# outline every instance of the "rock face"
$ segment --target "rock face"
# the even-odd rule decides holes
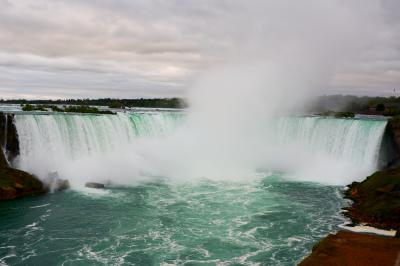
[[[312,254],[303,260],[298,266],[318,266],[322,265],[327,266],[354,266],[358,265],[367,266],[373,266],[377,265],[384,266],[392,266],[397,265],[400,254],[400,239],[397,238],[383,237],[372,235],[362,234],[345,231],[340,231],[335,235],[330,235],[321,240],[318,244],[314,246]]]
[[[349,211],[344,214],[357,223],[365,223],[375,227],[386,229],[393,229],[400,230],[400,167],[389,169],[383,171],[379,171],[368,177],[362,183],[355,182],[351,184],[345,194],[347,198],[351,199],[354,203],[349,207],[345,209]]]
[[[8,162],[13,160],[19,153],[19,147],[17,131],[13,123],[13,117],[14,116],[0,113],[0,143],[1,147],[0,152],[0,200],[7,200],[25,196],[43,193],[47,191],[42,182],[33,176],[23,171],[11,168]]]
[[[85,187],[92,188],[102,189],[105,188],[105,185],[100,183],[91,182],[87,182],[85,185]]]
[[[7,152],[7,158],[9,162],[12,162],[17,155],[18,157],[19,151],[19,144],[17,131],[15,126],[13,122],[14,116],[13,114],[6,114],[0,113],[0,144],[3,149]]]
[[[42,182],[37,179],[33,176],[25,172],[15,169],[7,167],[0,167],[0,200],[7,200],[14,199],[20,197],[38,194],[45,193],[46,190]]]
[[[395,145],[397,149],[397,151],[400,151],[400,118],[398,117],[393,117],[388,121],[387,130],[393,140]]]
[[[8,167],[8,163],[6,159],[6,157],[4,153],[3,149],[0,149],[0,167]]]

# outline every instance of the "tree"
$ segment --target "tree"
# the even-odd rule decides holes
[[[378,103],[376,106],[376,111],[382,112],[385,111],[385,105],[382,103]]]

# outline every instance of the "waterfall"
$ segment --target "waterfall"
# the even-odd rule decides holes
[[[79,167],[73,174],[80,171],[86,175],[100,175],[110,168],[122,168],[116,172],[108,173],[107,176],[126,175],[137,175],[152,167],[148,161],[155,160],[166,169],[181,167],[188,169],[204,168],[202,164],[207,147],[202,147],[202,155],[196,158],[196,149],[187,149],[175,150],[181,140],[175,136],[174,142],[161,148],[163,140],[174,134],[183,123],[186,116],[182,113],[164,112],[144,112],[142,113],[119,113],[115,115],[76,115],[58,114],[42,115],[38,114],[26,115],[15,115],[15,122],[20,142],[20,154],[16,161],[19,168],[41,176],[56,171],[63,172],[67,175],[72,173],[70,168]],[[379,168],[379,154],[387,120],[340,119],[316,117],[286,117],[277,119],[269,126],[273,132],[265,143],[260,143],[266,153],[255,153],[254,159],[273,157],[280,161],[287,161],[299,176],[305,176],[306,180],[343,184],[356,178],[360,178]],[[151,145],[140,145],[139,139],[153,140]],[[272,142],[281,155],[267,155],[268,152],[273,153]],[[105,158],[105,154],[112,154],[115,162],[111,165],[109,157]],[[341,182],[331,181],[342,175],[347,175]],[[321,179],[310,179],[306,176],[317,176]],[[229,167],[229,160],[225,160],[226,165],[220,167]],[[333,178],[324,177],[336,172]],[[290,170],[286,163],[282,170]],[[167,168],[164,164],[172,162]],[[220,163],[211,159],[212,163]],[[148,169],[140,169],[145,165]],[[152,151],[146,151],[149,146]],[[181,153],[178,157],[175,153]]]
[[[295,144],[313,153],[317,153],[322,152],[329,155],[331,158],[336,159],[344,160],[360,166],[367,165],[373,169],[379,167],[380,165],[379,156],[383,137],[387,121],[383,120],[340,119],[320,117],[304,117],[300,118],[294,117],[287,117],[278,120],[277,133],[280,143],[285,144]]]
[[[60,159],[67,160],[74,160],[84,156],[94,155],[120,148],[133,141],[134,138],[140,137],[165,136],[172,132],[178,123],[180,115],[179,113],[139,113],[131,114],[119,113],[115,115],[38,115],[15,115],[15,121],[20,143],[20,148],[19,167],[26,170],[34,171],[37,158],[50,161],[56,161]]]

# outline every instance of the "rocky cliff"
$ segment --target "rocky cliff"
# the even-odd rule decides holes
[[[47,190],[41,181],[29,173],[12,168],[9,162],[12,162],[19,153],[19,147],[17,131],[13,123],[13,115],[0,113],[0,148],[1,146],[0,155],[0,200],[5,200],[14,199],[20,197],[43,193]]]

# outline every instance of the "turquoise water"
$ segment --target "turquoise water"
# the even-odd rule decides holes
[[[0,203],[0,265],[214,265],[295,265],[310,252],[313,245],[330,232],[335,232],[344,221],[339,211],[346,203],[342,196],[343,187],[322,184],[347,184],[374,171],[380,164],[381,147],[386,121],[313,117],[283,117],[266,126],[273,129],[270,135],[284,156],[280,157],[288,168],[287,174],[259,174],[245,179],[240,174],[240,181],[212,181],[186,175],[186,169],[207,169],[241,166],[237,169],[272,169],[245,164],[248,160],[217,160],[214,156],[213,141],[201,149],[176,149],[186,139],[172,138],[175,142],[163,149],[162,143],[175,132],[182,133],[185,115],[181,113],[146,112],[142,113],[119,113],[115,115],[15,115],[15,124],[19,135],[20,153],[15,166],[41,177],[57,172],[60,177],[69,180],[73,189],[41,196]],[[86,181],[110,182],[121,185],[103,190],[81,188]],[[149,172],[150,166],[184,175],[177,178],[172,174]],[[261,141],[257,146],[268,151],[271,141]],[[223,176],[222,180],[238,180],[237,176]],[[208,164],[201,163],[209,157],[216,159]],[[171,176],[168,180],[161,178],[156,180],[153,176]],[[302,168],[292,172],[290,166]],[[189,184],[181,180],[197,180]],[[142,184],[139,180],[153,180]],[[200,172],[201,176],[213,177]],[[247,144],[253,143],[241,138]],[[120,184],[130,184],[126,188]],[[266,152],[257,155],[270,155]],[[258,160],[257,156],[248,157]],[[223,153],[227,158],[231,154]]]
[[[0,202],[0,264],[11,265],[294,265],[309,253],[314,244],[328,233],[337,230],[337,226],[343,222],[343,218],[339,213],[341,208],[345,203],[341,196],[341,187],[319,185],[312,183],[287,181],[277,175],[261,177],[245,183],[204,181],[188,184],[173,184],[163,181],[143,184],[133,187],[115,188],[104,190],[66,191],[12,201]]]

